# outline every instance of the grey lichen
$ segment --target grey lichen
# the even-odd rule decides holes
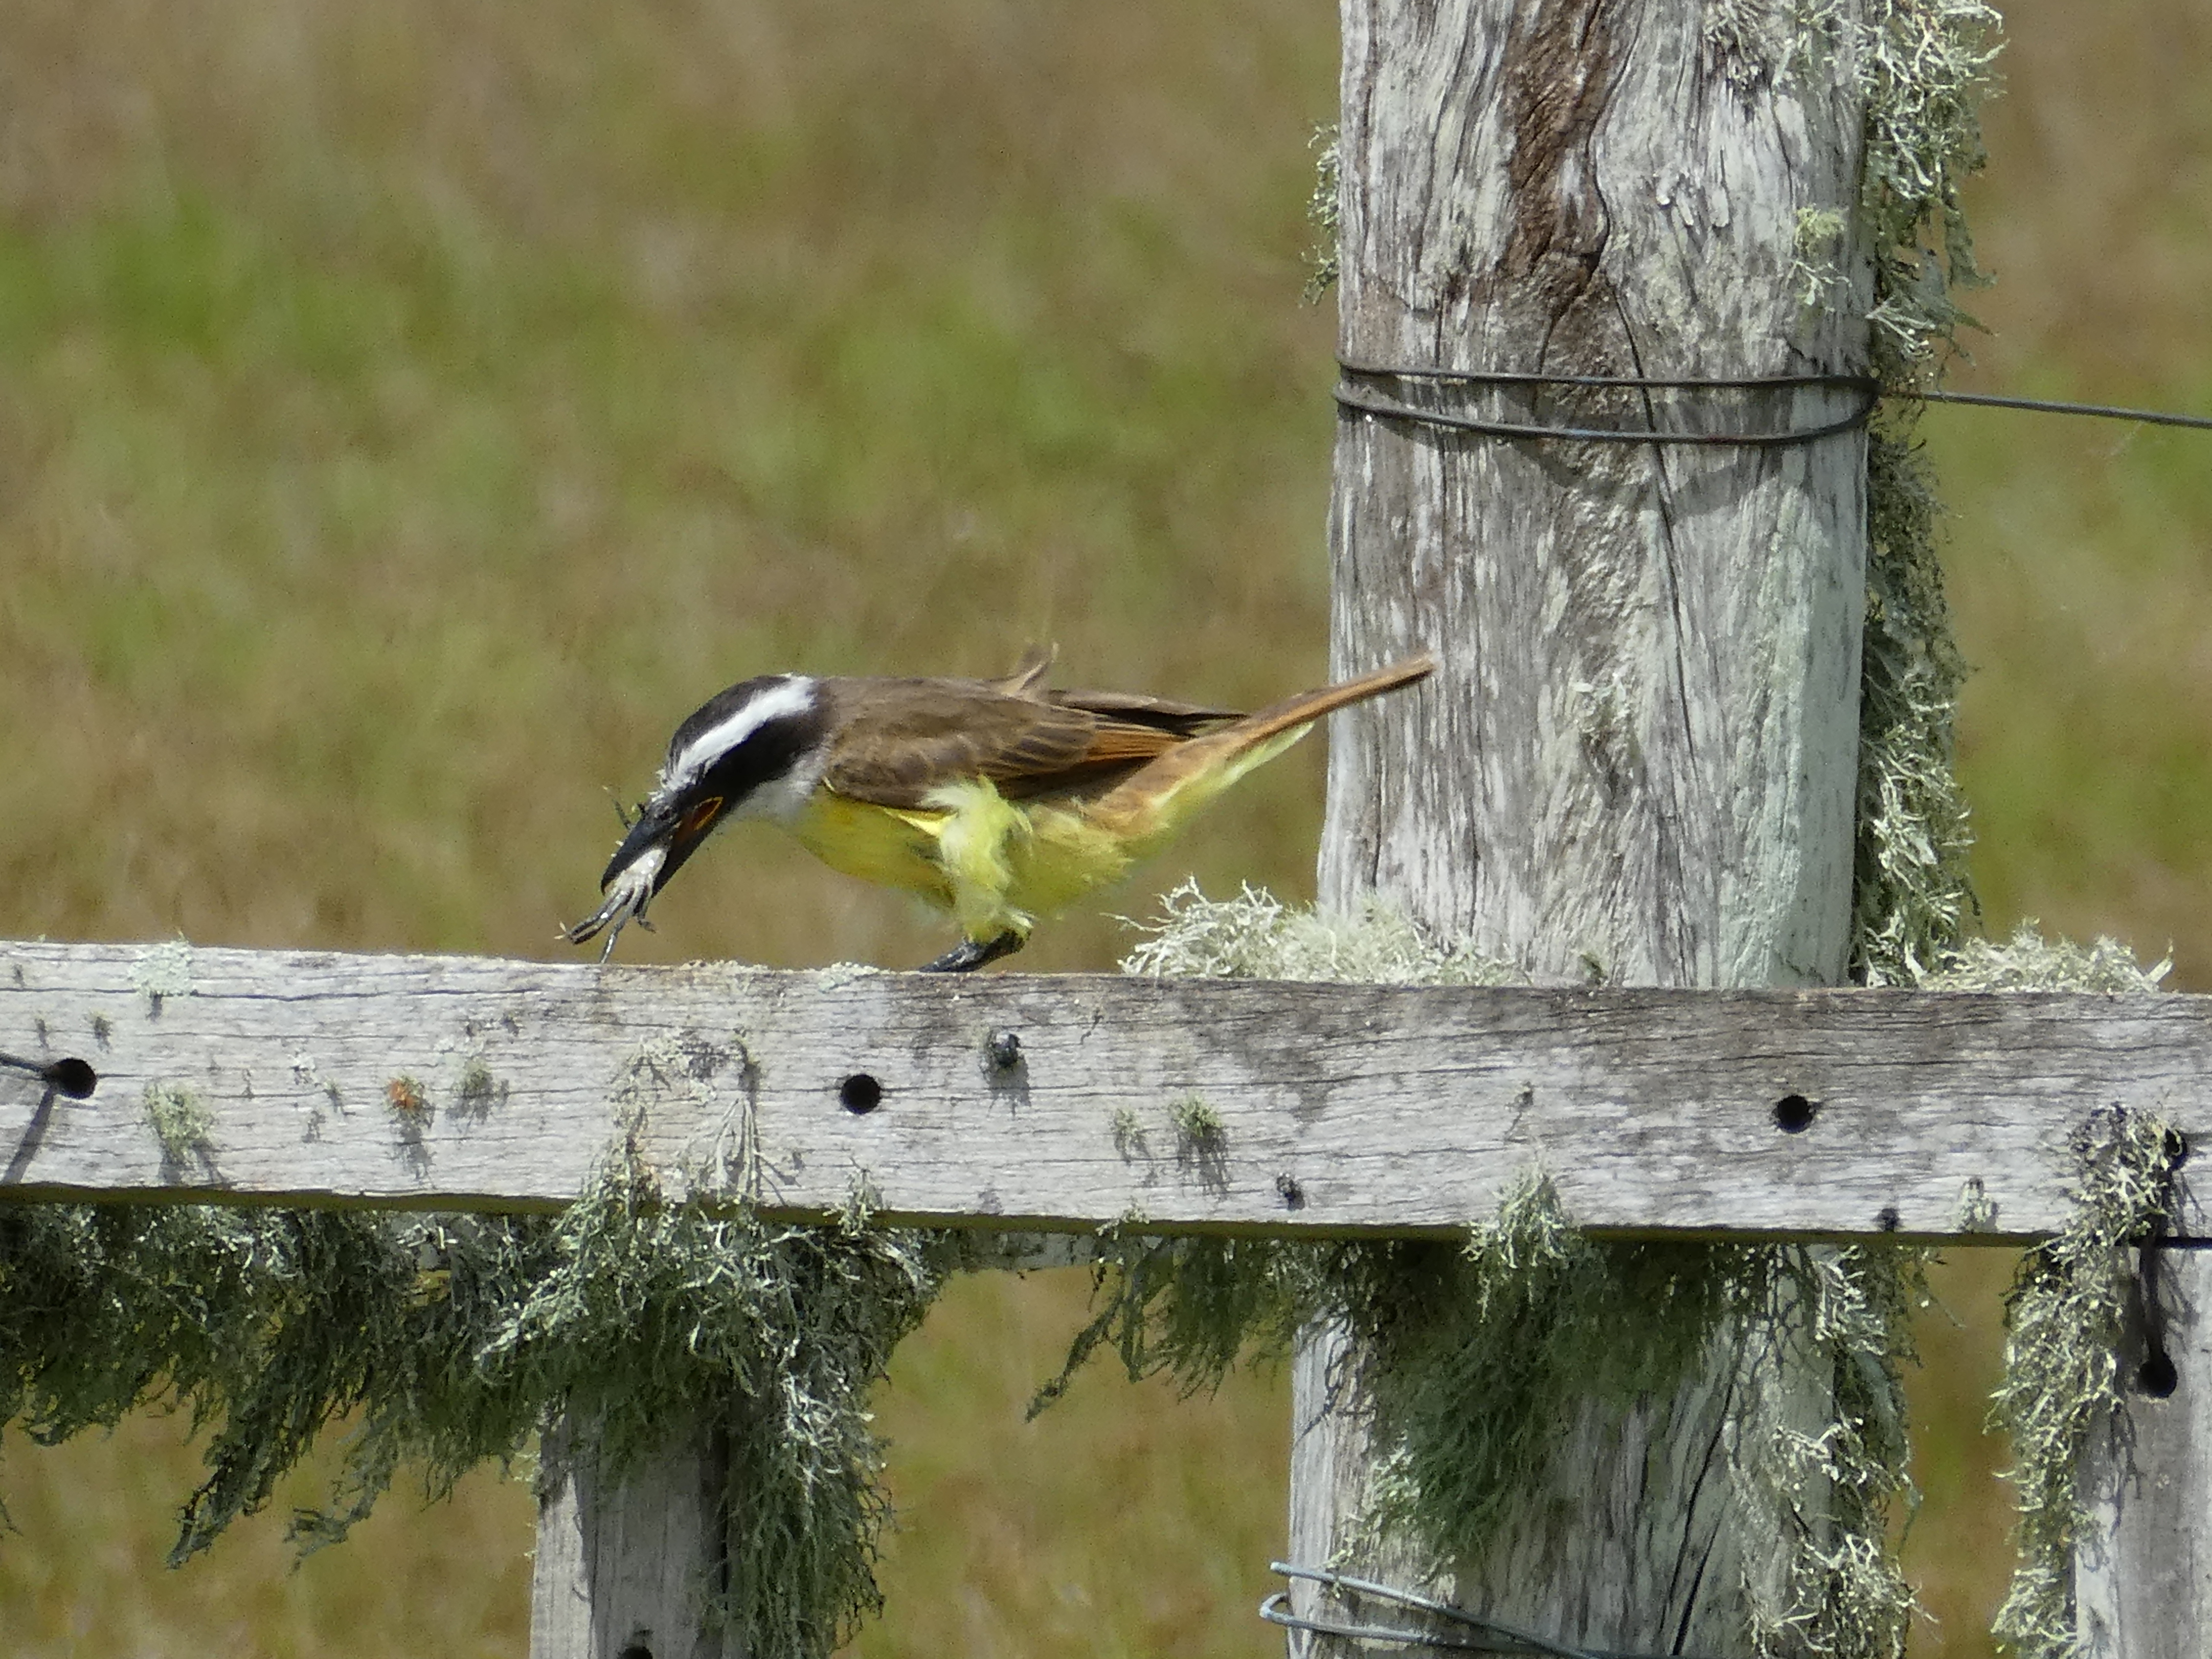
[[[1185,1147],[1202,1152],[1216,1152],[1225,1144],[1225,1127],[1219,1112],[1200,1097],[1189,1094],[1175,1101],[1169,1112],[1179,1140]]]
[[[1796,216],[1792,261],[1788,279],[1801,307],[1809,309],[1822,307],[1849,294],[1850,286],[1837,261],[1848,228],[1848,216],[1836,209],[1808,208],[1799,210]]]
[[[1855,976],[1868,984],[1916,984],[1948,962],[1978,911],[1966,866],[1972,838],[1954,766],[1954,728],[1964,665],[1954,641],[1935,549],[1936,506],[1919,447],[1906,432],[1876,430],[1869,440],[1869,596],[1864,623],[1852,955]]]
[[[1860,208],[1875,246],[1878,265],[1873,324],[1875,369],[1887,384],[1898,385],[1940,368],[1960,327],[1973,322],[1957,303],[1960,291],[1984,284],[1961,205],[1960,185],[1985,161],[1979,106],[1991,87],[1991,65],[1999,51],[2000,15],[1983,0],[1881,0],[1850,47],[1867,107]]]
[[[1863,982],[1911,984],[1942,965],[1976,912],[1966,862],[1971,838],[1953,767],[1953,728],[1963,665],[1954,641],[1935,549],[1939,508],[1923,451],[1913,434],[1918,404],[1888,404],[1868,435],[1869,544],[1854,904],[1853,973]],[[1989,88],[1999,17],[1979,0],[1884,0],[1863,25],[1847,27],[1838,7],[1816,7],[1810,21],[1837,41],[1838,61],[1852,65],[1864,99],[1865,147],[1858,212],[1875,258],[1875,303],[1869,314],[1872,373],[1887,386],[1931,385],[1955,346],[1958,328],[1972,323],[1955,295],[1983,283],[1960,204],[1960,183],[1984,163],[1978,106]]]
[[[1439,946],[1398,908],[1371,902],[1350,919],[1330,917],[1305,908],[1290,906],[1247,884],[1233,900],[1209,900],[1193,881],[1186,881],[1164,897],[1158,919],[1139,925],[1140,938],[1121,963],[1124,973],[1149,976],[1195,976],[1373,983],[1502,984],[1519,976],[1511,967],[1461,948]]]
[[[872,1563],[888,1509],[866,1401],[897,1340],[920,1321],[953,1254],[939,1237],[870,1228],[773,1227],[744,1212],[673,1201],[635,1158],[618,1152],[572,1208],[556,1218],[234,1210],[211,1206],[0,1206],[0,1419],[50,1443],[173,1395],[207,1434],[208,1479],[186,1503],[174,1560],[205,1549],[235,1517],[263,1507],[329,1425],[353,1420],[326,1505],[296,1516],[294,1533],[308,1547],[343,1538],[410,1462],[433,1498],[487,1459],[512,1464],[542,1428],[563,1417],[586,1426],[603,1468],[618,1473],[659,1449],[671,1425],[712,1413],[731,1443],[733,1551],[726,1589],[708,1605],[752,1652],[827,1656],[878,1601]]]
[[[1741,1384],[1721,1391],[1732,1413],[1709,1431],[1726,1437],[1758,1653],[1894,1659],[1912,1603],[1888,1542],[1891,1516],[1908,1492],[1900,1372],[1924,1256],[1912,1249],[1627,1244],[1595,1242],[1577,1231],[1540,1172],[1528,1171],[1461,1246],[1426,1242],[1335,1243],[1112,1237],[1102,1242],[1094,1313],[1035,1408],[1054,1400],[1087,1358],[1109,1348],[1133,1376],[1166,1372],[1188,1391],[1214,1386],[1243,1354],[1278,1354],[1316,1320],[1344,1324],[1381,1455],[1360,1526],[1370,1537],[1389,1534],[1439,1564],[1480,1549],[1554,1477],[1554,1462],[1577,1427],[1615,1422],[1632,1401],[1668,1397],[1699,1364],[1720,1364]],[[1229,902],[1209,901],[1188,884],[1171,893],[1124,969],[1409,983],[1501,983],[1514,977],[1503,965],[1438,945],[1386,905],[1339,918],[1289,906],[1249,888]],[[1768,1383],[1784,1350],[1794,1369],[1829,1383],[1834,1418],[1808,1431]]]
[[[2166,1224],[2177,1143],[2166,1125],[2148,1115],[2111,1107],[2094,1114],[2073,1139],[2079,1175],[2073,1218],[2061,1235],[2027,1252],[2008,1295],[2005,1380],[1995,1399],[1991,1420],[2012,1443],[2020,1560],[1992,1630],[2001,1644],[2022,1659],[2071,1659],[2079,1651],[2074,1589],[2075,1547],[2087,1519],[2079,1486],[2081,1454],[2121,1407],[2119,1365],[2132,1274],[2129,1245]]]
[[[1974,991],[2053,991],[2109,994],[2159,992],[2172,964],[2166,958],[2145,968],[2127,945],[2102,935],[2089,945],[2043,936],[2033,920],[2020,921],[2011,936],[2002,943],[1979,938],[1965,940],[1947,954],[1942,967],[1920,980],[1923,988]]]
[[[193,988],[192,953],[189,942],[179,938],[148,950],[131,968],[132,986],[147,998],[149,1016],[159,1016],[165,999],[189,995]]]
[[[143,1098],[147,1115],[162,1149],[165,1163],[179,1169],[205,1157],[210,1150],[214,1118],[204,1100],[190,1087],[176,1083],[156,1082],[147,1086]]]
[[[1334,122],[1316,126],[1309,143],[1316,155],[1315,183],[1308,202],[1307,216],[1315,240],[1305,258],[1309,273],[1303,295],[1308,303],[1317,303],[1336,283],[1340,275],[1340,257],[1341,169],[1339,125]]]
[[[1996,1231],[1998,1219],[1998,1206],[1987,1193],[1984,1184],[1979,1177],[1970,1177],[1962,1183],[1956,1212],[1958,1229],[1964,1233]]]

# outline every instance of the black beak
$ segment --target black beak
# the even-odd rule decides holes
[[[677,871],[699,847],[722,814],[724,801],[719,795],[690,799],[680,799],[661,805],[644,807],[610,860],[602,877],[601,890],[604,893],[617,877],[654,848],[665,848],[665,855],[653,881],[651,892],[656,896]]]
[[[594,914],[563,933],[570,943],[583,943],[605,930],[607,937],[599,958],[605,962],[623,927],[632,919],[649,927],[642,919],[647,904],[685,860],[696,850],[723,813],[724,798],[713,796],[686,801],[681,799],[644,809],[612,857],[602,878],[603,903]]]

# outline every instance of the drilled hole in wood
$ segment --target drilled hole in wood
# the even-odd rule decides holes
[[[856,1115],[865,1115],[872,1111],[880,1104],[883,1094],[882,1085],[872,1076],[865,1073],[851,1074],[844,1079],[839,1088],[840,1102],[847,1110]]]
[[[98,1074],[88,1062],[72,1056],[49,1062],[0,1053],[0,1066],[33,1076],[72,1099],[88,1098],[97,1086]],[[44,1029],[41,1024],[40,1033],[43,1041]]]
[[[1809,1127],[1819,1112],[1819,1104],[1801,1094],[1790,1093],[1783,1097],[1773,1104],[1772,1114],[1774,1123],[1783,1133],[1795,1134]]]
[[[2138,1369],[2136,1381],[2141,1392],[2150,1397],[2163,1399],[2171,1397],[2178,1389],[2178,1370],[2171,1357],[2162,1351],[2149,1356]]]
[[[45,1077],[63,1094],[73,1099],[84,1099],[92,1095],[98,1083],[98,1076],[93,1066],[81,1058],[69,1057],[53,1062],[45,1069]]]

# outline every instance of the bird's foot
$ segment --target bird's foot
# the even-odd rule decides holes
[[[963,939],[959,945],[918,969],[926,973],[963,973],[971,971],[1020,950],[1026,942],[1024,935],[1009,930],[984,941]]]

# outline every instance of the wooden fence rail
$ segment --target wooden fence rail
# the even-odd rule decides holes
[[[2186,996],[1407,988],[1009,975],[962,980],[853,970],[784,973],[723,964],[641,969],[460,957],[27,943],[0,945],[0,1051],[39,1063],[82,1059],[99,1080],[81,1101],[21,1066],[0,1067],[0,1196],[486,1209],[551,1208],[574,1197],[625,1134],[678,1194],[702,1183],[744,1194],[772,1217],[827,1218],[861,1196],[884,1222],[1065,1231],[1442,1233],[1487,1216],[1521,1170],[1540,1164],[1571,1214],[1598,1233],[2021,1239],[2050,1233],[2068,1217],[2069,1135],[2093,1109],[2115,1101],[2156,1111],[2185,1132],[2212,1131],[2212,999]]]

